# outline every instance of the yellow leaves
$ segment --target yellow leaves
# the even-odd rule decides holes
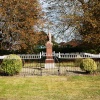
[[[22,38],[24,39],[25,36],[26,38],[26,35],[24,31],[20,31],[22,32],[20,33]]]
[[[97,45],[95,46],[100,45],[100,34],[98,34],[100,33],[96,34],[90,33],[92,34],[85,35],[84,38],[84,42],[90,43],[92,45]]]
[[[31,24],[31,26],[35,24],[36,20],[35,20],[32,18],[27,17],[26,20],[27,21],[30,26]]]
[[[21,44],[22,49],[26,49],[27,47],[28,46],[24,43]]]
[[[0,7],[0,12],[1,14],[2,10]]]
[[[89,17],[88,16],[85,20],[89,22],[90,24],[91,22],[92,27],[95,28],[97,27],[97,21],[96,20]]]

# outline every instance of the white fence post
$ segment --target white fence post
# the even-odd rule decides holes
[[[60,53],[59,51],[59,58],[61,58]]]
[[[40,53],[40,60],[41,58],[41,51]]]
[[[55,50],[53,53],[53,56],[55,56]]]

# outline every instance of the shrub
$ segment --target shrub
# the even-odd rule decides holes
[[[97,61],[97,72],[100,72],[100,61]]]
[[[84,70],[89,73],[91,73],[97,70],[97,66],[96,62],[92,59],[88,58],[84,59],[83,59],[80,64],[80,68],[83,70]]]
[[[21,58],[17,55],[13,54],[11,54],[9,55],[5,58],[4,58],[2,63],[1,66],[0,71],[1,69],[2,73],[6,74],[7,75],[11,75],[9,76],[17,74],[21,71],[22,67],[22,62]]]
[[[75,65],[75,67],[80,67],[80,64],[82,60],[82,58],[76,58],[74,63]]]

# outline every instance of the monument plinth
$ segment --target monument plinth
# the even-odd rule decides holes
[[[54,61],[52,53],[52,49],[53,43],[51,41],[51,34],[49,32],[49,40],[46,44],[46,57],[45,64],[45,68],[54,68],[55,66],[54,65]]]

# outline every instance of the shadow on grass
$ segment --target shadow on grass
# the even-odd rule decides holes
[[[90,74],[84,71],[67,71],[78,75],[82,74],[80,75],[88,75]]]
[[[100,75],[100,72],[95,72],[91,73],[83,71],[67,71],[73,73],[77,75]]]
[[[9,76],[5,73],[4,73],[0,72],[0,76]]]

